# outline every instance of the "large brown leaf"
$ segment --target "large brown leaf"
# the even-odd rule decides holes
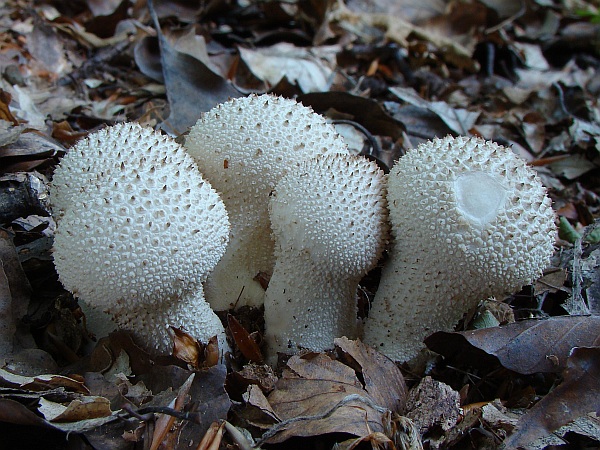
[[[358,341],[351,341],[346,338],[335,339],[335,344],[341,352],[340,360],[335,360],[323,353],[311,353],[299,356],[294,356],[288,361],[287,366],[274,391],[269,395],[268,400],[274,412],[286,425],[279,424],[274,427],[279,430],[266,441],[271,444],[281,442],[293,436],[307,437],[339,432],[360,436],[365,436],[373,432],[384,432],[385,411],[403,413],[406,397],[406,387],[401,372],[392,361]]]
[[[589,413],[600,413],[600,347],[587,348],[581,347],[574,349],[567,361],[567,368],[564,374],[564,381],[535,405],[520,418],[512,435],[504,442],[505,448],[517,448],[526,446],[540,438],[548,435],[564,425]]]
[[[506,368],[522,374],[531,374],[539,372],[561,372],[566,366],[567,359],[573,347],[590,347],[600,345],[600,316],[560,316],[542,320],[534,319],[521,321],[503,326],[463,332],[437,332],[426,338],[425,343],[430,349],[449,358],[477,354],[469,359],[471,363],[488,362],[495,357]]]
[[[227,80],[216,73],[203,61],[191,54],[179,49],[176,41],[172,42],[162,31],[153,7],[152,1],[148,1],[148,8],[156,27],[160,48],[160,57],[165,86],[170,107],[170,114],[168,118],[162,125],[167,131],[179,134],[185,131],[199,119],[201,113],[207,111],[217,104],[224,102],[229,98],[242,95]]]

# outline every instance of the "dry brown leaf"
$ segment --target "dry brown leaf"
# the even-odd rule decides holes
[[[203,353],[200,343],[188,333],[178,328],[170,326],[170,330],[172,334],[171,336],[173,340],[173,350],[172,352],[173,356],[185,362],[195,369],[200,368],[200,358]]]
[[[518,420],[515,431],[504,443],[506,449],[524,447],[542,437],[549,435],[560,427],[592,412],[598,414],[600,410],[600,347],[580,347],[574,349],[568,359],[563,382],[543,398],[522,416]]]
[[[11,373],[1,368],[0,369],[0,385],[7,387],[13,387],[35,391],[41,391],[60,387],[73,392],[77,392],[89,395],[89,391],[82,381],[79,381],[72,378],[60,375],[53,375],[49,374],[32,377],[23,376]]]
[[[240,96],[239,92],[224,78],[213,71],[205,62],[190,54],[179,50],[175,42],[173,42],[163,33],[153,7],[152,1],[148,1],[148,7],[158,35],[160,47],[161,64],[164,82],[170,107],[170,114],[167,120],[161,126],[171,133],[180,134],[184,132],[198,120],[202,112],[207,111],[217,104],[225,101],[230,98]]]
[[[49,401],[44,398],[40,399],[40,405],[39,410],[49,422],[76,422],[86,420],[111,416],[112,412],[110,408],[110,403],[108,399],[98,396],[85,396],[80,399],[75,399],[65,406],[61,404]],[[54,407],[50,406],[50,402],[54,404]]]
[[[278,443],[294,436],[306,437],[338,432],[347,433],[357,436],[366,436],[374,432],[384,432],[383,419],[385,413],[389,411],[400,413],[405,403],[406,389],[401,372],[390,360],[360,342],[343,338],[336,339],[335,343],[347,365],[322,353],[312,353],[294,356],[289,360],[282,376],[278,382],[275,390],[269,395],[268,400],[274,412],[282,421],[269,430],[263,437],[269,443]],[[357,373],[362,376],[359,380]]]
[[[290,83],[298,85],[303,93],[327,91],[330,86],[332,75],[336,65],[335,56],[341,49],[334,46],[306,48],[283,42],[270,47],[255,49],[240,48],[240,56],[251,72],[269,88],[275,86],[285,77]]]
[[[426,338],[425,343],[430,349],[445,356],[450,359],[461,354],[468,356],[471,363],[484,363],[494,357],[506,368],[522,374],[531,374],[539,372],[559,372],[564,369],[571,350],[575,347],[597,346],[600,342],[600,316],[560,316],[541,320],[535,319],[521,321],[503,326],[463,332],[437,332]]]
[[[18,120],[14,117],[10,110],[9,106],[12,99],[11,94],[1,89],[0,90],[0,120],[2,120],[13,124],[14,126],[18,126],[19,124]]]
[[[435,114],[454,132],[460,135],[467,135],[480,115],[480,112],[473,111],[469,111],[465,109],[454,108],[445,102],[441,101],[428,101],[419,96],[414,89],[410,88],[395,87],[388,90],[400,99],[414,106],[425,109]]]
[[[227,319],[229,329],[238,348],[242,354],[248,361],[259,364],[263,362],[263,356],[258,345],[246,330],[232,314],[228,314]]]

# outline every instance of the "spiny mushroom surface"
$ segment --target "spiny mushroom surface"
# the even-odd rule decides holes
[[[184,145],[195,159],[204,175],[221,195],[229,213],[232,226],[231,241],[226,253],[210,276],[206,286],[206,298],[215,310],[223,310],[244,305],[259,306],[263,304],[265,291],[256,277],[263,273],[270,275],[274,267],[273,251],[274,245],[271,235],[268,212],[269,196],[278,180],[289,170],[297,166],[304,160],[320,154],[335,153],[347,153],[347,147],[333,127],[311,109],[292,100],[270,95],[253,96],[236,98],[217,106],[205,114],[191,129]]]
[[[358,335],[356,294],[359,281],[376,263],[384,248],[388,232],[384,174],[375,163],[358,156],[344,155],[324,155],[309,160],[287,174],[279,181],[271,200],[270,211],[273,232],[276,242],[276,265],[265,296],[265,335],[269,359],[273,360],[278,352],[290,353],[302,348],[320,351],[333,347],[334,338],[344,336],[355,339]]]
[[[184,328],[203,342],[218,334],[220,344],[225,348],[224,328],[203,298],[202,283],[223,254],[228,241],[229,223],[225,208],[217,193],[202,177],[194,161],[175,141],[152,130],[133,123],[123,123],[96,132],[76,144],[61,161],[52,180],[51,200],[57,223],[54,247],[54,262],[62,284],[88,305],[110,312],[119,326],[139,336],[142,345],[164,351],[171,349],[168,325]]]
[[[553,252],[556,230],[551,202],[535,172],[509,149],[479,138],[448,137],[423,144],[402,157],[389,174],[388,199],[394,244],[365,326],[364,340],[391,358],[400,361],[411,359],[423,347],[422,340],[430,333],[441,330],[451,330],[465,312],[485,298],[511,293],[538,277],[549,262]]]

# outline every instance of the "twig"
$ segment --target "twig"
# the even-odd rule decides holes
[[[153,419],[155,413],[169,415],[181,420],[185,420],[196,423],[201,423],[198,417],[199,416],[198,412],[188,412],[178,411],[172,408],[160,406],[152,406],[141,408],[136,411],[129,404],[125,404],[121,408],[131,416],[143,421],[149,421]]]

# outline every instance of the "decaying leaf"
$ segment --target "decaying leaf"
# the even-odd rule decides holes
[[[542,399],[522,416],[517,423],[516,430],[504,443],[506,448],[516,448],[526,446],[540,438],[548,435],[564,425],[590,413],[600,413],[600,347],[579,347],[572,350],[567,362],[567,367],[564,373],[564,381]]]
[[[46,420],[53,422],[74,422],[91,419],[100,418],[111,416],[112,413],[109,400],[103,397],[95,396],[87,396],[73,400],[67,405],[50,401],[44,398],[40,398],[40,405],[38,409],[40,413],[44,416]]]
[[[468,353],[474,357],[470,361],[474,363],[488,361],[494,357],[506,368],[522,374],[532,374],[538,372],[558,373],[565,368],[569,355],[574,347],[597,346],[600,342],[600,316],[561,316],[544,319],[525,320],[502,326],[463,332],[436,332],[425,339],[425,343],[430,349],[451,359],[461,353]]]
[[[285,77],[289,82],[298,84],[303,93],[328,91],[330,85],[333,71],[335,67],[335,55],[340,49],[336,47],[314,47],[310,49],[297,47],[288,43],[279,43],[271,47],[255,49],[240,48],[240,56],[253,74],[270,88],[276,85]]]
[[[152,5],[152,1],[148,1],[148,7],[156,28],[160,45],[162,71],[170,107],[170,114],[167,120],[163,123],[163,127],[172,133],[180,134],[185,131],[197,121],[201,113],[207,111],[217,104],[225,101],[229,98],[241,96],[240,94],[227,80],[216,74],[205,63],[194,56],[178,50],[162,31]]]
[[[246,359],[251,362],[259,364],[263,362],[263,356],[257,343],[255,342],[247,331],[232,314],[228,314],[227,319],[229,329],[238,348]]]
[[[419,384],[412,389],[409,393],[407,404],[407,415],[415,424],[422,434],[426,433],[430,429],[434,427],[438,427],[445,432],[454,427],[460,419],[460,397],[458,393],[449,386],[426,375]]]
[[[41,391],[60,387],[70,391],[88,394],[89,390],[85,386],[83,382],[66,376],[49,374],[32,377],[23,376],[11,373],[1,368],[0,369],[0,385],[7,387],[15,387],[35,391]]]
[[[156,421],[151,443],[150,450],[157,450],[166,438],[175,422],[175,416],[164,414],[160,414]],[[177,396],[169,405],[173,410],[179,412],[184,407],[188,400],[188,395],[195,376],[193,372],[179,389]]]
[[[172,326],[169,328],[173,343],[173,349],[172,354],[177,358],[187,363],[192,367],[198,369],[200,365],[201,356],[203,352],[200,344],[193,336],[181,329]]]
[[[395,87],[388,90],[402,100],[414,106],[428,110],[438,116],[451,130],[459,135],[467,135],[469,131],[474,125],[480,113],[476,111],[470,111],[463,109],[453,108],[445,102],[437,101],[427,101],[422,98],[411,88],[405,88]]]
[[[393,117],[376,101],[346,92],[338,92],[332,91],[330,92],[303,94],[298,96],[298,100],[305,105],[310,106],[317,111],[324,114],[331,113],[332,118],[336,119],[340,118],[353,120],[359,123],[369,130],[372,134],[389,136],[395,139],[400,139],[405,129],[404,124]],[[395,155],[396,159],[399,155]]]
[[[347,433],[356,436],[366,436],[373,432],[384,432],[383,417],[387,411],[402,413],[406,399],[406,387],[401,373],[393,362],[359,341],[351,341],[346,338],[335,339],[335,344],[340,352],[340,360],[333,359],[325,354],[309,353],[291,357],[274,391],[267,398],[273,413],[282,420],[263,435],[263,439],[268,443],[278,443],[295,436],[306,437],[338,432]]]

